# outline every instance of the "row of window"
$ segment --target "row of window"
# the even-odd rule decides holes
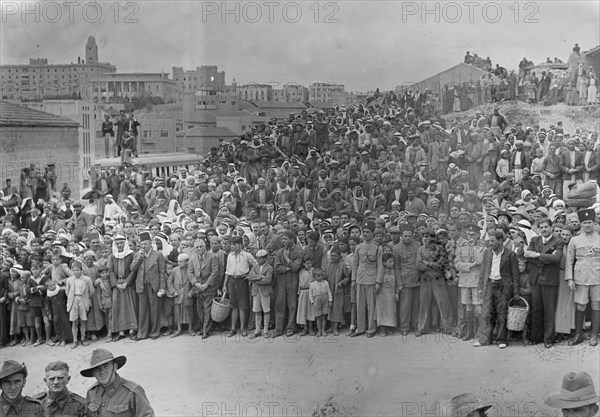
[[[32,72],[43,72],[43,69],[39,68],[26,68],[22,70],[23,73]],[[77,72],[77,67],[72,67],[67,69],[70,71]],[[84,72],[88,70],[94,71],[94,68],[83,68],[82,71]],[[14,73],[19,73],[19,69],[14,69]],[[46,69],[46,72],[51,72],[51,69],[47,68],[49,69]],[[8,73],[10,73],[13,71],[10,69],[8,69]],[[57,67],[56,69],[55,67],[54,72],[58,72],[58,71]],[[63,67],[62,72],[65,72],[65,69]]]

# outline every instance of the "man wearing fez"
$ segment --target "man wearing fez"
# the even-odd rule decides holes
[[[80,371],[81,375],[85,377],[93,377],[97,380],[88,390],[85,401],[86,410],[85,415],[89,417],[100,417],[116,415],[124,417],[154,417],[154,411],[151,406],[143,388],[136,383],[122,378],[117,372],[126,362],[126,356],[114,357],[112,353],[105,349],[95,349],[92,353],[89,367]]]
[[[600,328],[600,235],[594,232],[594,223],[596,216],[593,209],[580,210],[577,214],[581,223],[582,233],[572,238],[568,245],[565,269],[565,279],[570,289],[574,294],[574,301],[576,305],[575,321],[576,333],[574,339],[569,342],[570,347],[584,342],[583,329],[584,314],[587,304],[591,302],[592,321],[590,346],[598,346],[598,333]]]
[[[43,392],[35,396],[43,405],[46,417],[83,417],[85,414],[85,399],[79,395],[69,391],[67,386],[71,378],[69,374],[69,367],[67,363],[60,361],[49,363],[45,369],[45,376],[44,380],[48,388],[47,392]]]
[[[44,412],[43,407],[38,400],[28,397],[22,395],[22,391],[25,385],[28,373],[27,368],[24,363],[19,363],[12,360],[6,360],[0,369],[0,388],[1,392],[0,399],[0,412],[3,417],[20,416],[27,416],[44,417]]]
[[[139,235],[141,249],[135,254],[132,262],[130,268],[136,275],[136,291],[139,297],[139,313],[138,317],[139,331],[137,336],[137,340],[147,339],[149,335],[153,339],[157,339],[160,335],[160,313],[161,307],[159,298],[166,293],[165,262],[162,252],[157,251],[152,248],[152,239],[149,232],[145,231]]]

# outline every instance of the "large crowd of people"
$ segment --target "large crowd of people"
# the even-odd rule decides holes
[[[471,119],[448,121],[395,104],[341,107],[309,114],[305,112],[255,128],[229,144],[222,141],[192,167],[163,176],[152,176],[144,167],[125,163],[100,172],[85,201],[73,201],[68,193],[49,192],[40,197],[35,182],[25,191],[8,184],[1,194],[0,341],[4,345],[88,345],[102,338],[107,342],[187,335],[205,338],[221,330],[232,336],[277,338],[296,334],[339,337],[341,331],[352,337],[411,333],[418,337],[429,332],[442,332],[480,346],[494,343],[504,349],[512,339],[551,347],[560,340],[597,346],[600,321],[600,220],[597,179],[600,174],[599,133],[582,129],[565,132],[560,121],[550,127],[527,127],[509,120],[496,109],[490,114],[475,113]],[[527,303],[531,309],[522,331],[514,331],[509,309]],[[210,318],[215,297],[222,308],[227,298],[232,313],[220,324]]]

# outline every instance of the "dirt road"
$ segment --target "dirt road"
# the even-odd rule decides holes
[[[448,336],[426,335],[418,339],[411,335],[404,337],[397,335],[368,339],[364,337],[350,338],[343,336],[316,339],[312,337],[247,340],[240,337],[229,339],[224,334],[212,336],[203,342],[200,337],[181,336],[175,339],[163,337],[155,341],[124,341],[113,343],[98,342],[77,349],[50,347],[14,347],[0,350],[1,360],[12,359],[26,362],[30,373],[25,390],[28,395],[44,390],[43,369],[50,360],[66,360],[72,367],[70,389],[83,395],[94,380],[81,377],[78,370],[87,366],[92,349],[99,347],[109,348],[115,355],[126,355],[128,362],[119,373],[124,377],[140,383],[145,389],[158,416],[445,416],[447,398],[464,392],[473,392],[481,401],[495,404],[490,416],[559,416],[556,412],[543,406],[543,398],[551,391],[558,391],[565,372],[587,370],[598,382],[600,373],[600,349],[585,344],[572,348],[563,343],[548,350],[541,345],[531,347],[513,344],[503,351],[494,346],[478,348]]]

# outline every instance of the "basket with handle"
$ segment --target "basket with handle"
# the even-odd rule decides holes
[[[511,331],[522,331],[525,325],[526,319],[530,309],[530,306],[524,298],[520,297],[525,306],[511,305],[514,301],[513,299],[510,300],[508,305],[507,324],[507,329]]]
[[[228,316],[231,310],[230,300],[226,299],[226,288],[221,297],[216,297],[212,300],[211,311],[211,317],[213,321],[217,322],[221,322],[225,320]]]

